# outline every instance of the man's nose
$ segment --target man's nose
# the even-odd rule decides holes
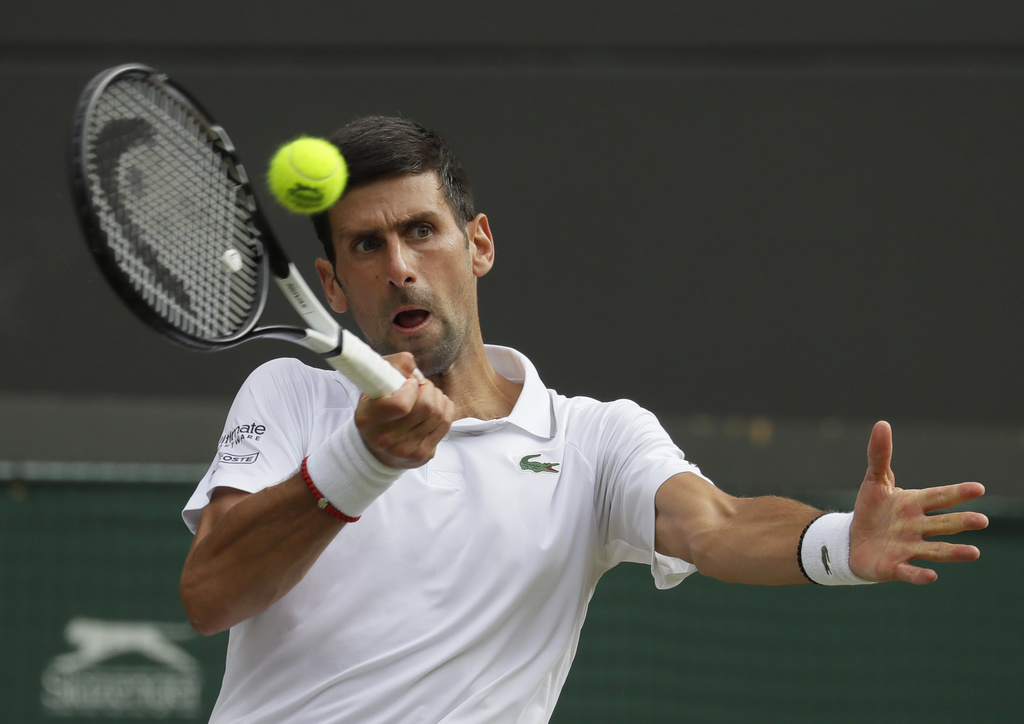
[[[412,262],[410,250],[400,243],[388,243],[387,268],[388,282],[397,287],[403,287],[416,281],[416,274]]]

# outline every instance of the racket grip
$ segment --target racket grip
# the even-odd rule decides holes
[[[404,375],[357,337],[344,328],[341,333],[341,354],[327,360],[330,365],[343,374],[358,386],[361,391],[371,398],[376,399],[390,394],[399,389],[406,379]]]

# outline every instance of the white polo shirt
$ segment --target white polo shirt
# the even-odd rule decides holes
[[[591,596],[600,575],[621,561],[649,564],[659,588],[674,586],[695,570],[691,564],[654,553],[654,496],[661,483],[679,472],[700,472],[686,460],[652,415],[628,400],[602,404],[588,398],[567,398],[545,388],[530,361],[508,348],[488,347],[489,359],[499,373],[525,386],[510,416],[499,420],[458,419],[428,464],[403,474],[356,522],[345,527],[294,589],[267,610],[230,629],[225,678],[210,722],[255,724],[396,723],[548,722],[568,672]],[[263,365],[250,376],[232,406],[216,459],[182,512],[193,533],[213,488],[224,485],[253,493],[293,476],[304,458],[353,413],[360,394],[342,375],[283,358]]]

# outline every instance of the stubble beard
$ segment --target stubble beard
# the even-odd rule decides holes
[[[418,369],[428,378],[444,374],[456,363],[467,338],[469,324],[465,323],[460,326],[454,326],[452,316],[444,312],[434,296],[430,294],[414,294],[402,293],[398,304],[415,306],[431,310],[431,326],[440,326],[439,330],[432,341],[422,339],[421,335],[400,338],[405,344],[396,344],[391,341],[388,332],[392,320],[387,321],[388,328],[375,335],[365,334],[368,345],[381,355],[389,355],[404,351],[411,352],[414,356]]]

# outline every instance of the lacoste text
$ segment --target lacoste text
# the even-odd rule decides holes
[[[231,464],[249,464],[254,463],[257,459],[260,453],[256,452],[248,455],[236,455],[228,453],[221,453],[218,458],[220,462]]]

